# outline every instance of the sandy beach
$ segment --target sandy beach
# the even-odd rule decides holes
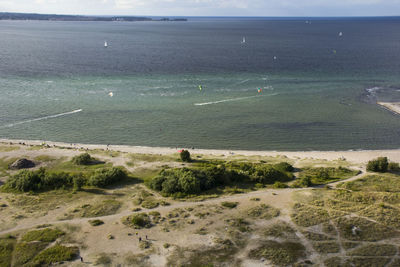
[[[400,102],[378,102],[376,103],[382,106],[395,113],[400,114]]]
[[[400,149],[384,150],[375,150],[323,151],[261,151],[239,150],[198,149],[193,149],[187,148],[191,153],[204,155],[225,156],[263,156],[285,156],[291,158],[309,158],[331,160],[344,159],[356,163],[365,163],[374,158],[384,156],[395,162],[400,162]],[[36,140],[22,140],[0,139],[0,143],[11,144],[41,145],[45,144],[51,147],[63,147],[68,148],[93,150],[97,149],[141,154],[151,154],[166,155],[176,153],[183,148],[161,147],[129,146],[123,145],[112,145],[90,144],[72,144],[60,142],[56,142]]]

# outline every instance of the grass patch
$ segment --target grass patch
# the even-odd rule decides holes
[[[94,220],[90,220],[88,221],[91,226],[99,226],[105,223],[101,220],[96,219]]]
[[[44,249],[48,246],[48,242],[31,242],[27,243],[23,242],[17,244],[13,253],[13,266],[21,266],[29,262],[30,261]]]
[[[370,175],[357,180],[345,183],[342,187],[349,190],[356,191],[360,191],[367,192],[371,191],[378,192],[400,192],[400,176],[393,174],[382,174],[380,175]]]
[[[75,259],[79,254],[79,249],[76,247],[68,247],[60,245],[56,245],[43,251],[34,258],[33,263],[39,265],[51,265],[49,264],[65,261],[70,261]]]
[[[269,236],[277,238],[294,239],[296,239],[295,230],[289,226],[290,225],[283,221],[280,221],[280,222],[266,228],[263,232],[263,233],[265,236]]]
[[[342,260],[342,258],[338,257],[332,257],[325,260],[324,263],[326,267],[351,267],[351,265],[349,264],[346,265]]]
[[[138,213],[129,216],[122,219],[123,224],[127,225],[127,226],[135,228],[135,229],[150,228],[152,225],[150,217],[145,213]]]
[[[249,232],[252,230],[249,225],[251,224],[243,218],[235,218],[233,219],[229,219],[225,220],[227,224],[231,227],[235,228],[241,232],[243,233],[248,232]]]
[[[13,238],[0,238],[0,266],[11,266],[12,260],[12,256],[15,244],[16,244],[16,240]]]
[[[368,217],[381,223],[386,226],[390,226],[396,228],[400,228],[400,210],[391,206],[382,203],[380,204],[371,206],[359,212],[359,215],[366,217]]]
[[[87,218],[94,217],[98,217],[116,214],[118,210],[119,210],[122,204],[119,201],[115,200],[105,200],[100,203],[92,205],[90,204],[86,204],[77,209],[80,210],[80,216],[83,217]]]
[[[56,240],[65,234],[63,231],[57,229],[45,228],[46,229],[38,230],[34,230],[29,232],[22,236],[21,240],[27,242],[35,241],[48,242],[52,242]]]
[[[274,218],[274,217],[278,217],[280,213],[279,209],[277,209],[265,204],[262,204],[253,208],[249,209],[247,213],[250,217],[260,219],[264,219],[268,220]]]
[[[307,227],[314,225],[320,224],[329,220],[330,216],[328,212],[324,209],[307,205],[305,205],[300,203],[296,203],[293,208],[293,212],[291,215],[292,220],[298,225],[300,226]]]
[[[338,229],[342,238],[353,241],[377,241],[395,237],[400,236],[398,232],[390,228],[374,222],[367,220],[363,218],[355,217],[349,218],[338,218],[335,222]],[[360,230],[353,234],[353,226],[357,226]]]
[[[20,150],[20,147],[18,146],[12,146],[4,145],[0,145],[0,152],[9,152],[13,151]]]
[[[314,184],[319,185],[350,178],[360,173],[359,172],[359,171],[346,168],[342,167],[338,166],[340,167],[327,167],[309,168],[305,168],[300,172],[299,177],[299,178],[310,177],[311,179],[312,184]]]
[[[397,249],[396,246],[387,244],[370,244],[359,248],[355,249],[350,252],[347,253],[347,255],[352,256],[393,256],[397,253]]]
[[[323,242],[312,242],[312,245],[313,247],[317,252],[326,254],[331,253],[339,253],[340,251],[340,247],[338,243],[334,241],[327,241]]]
[[[305,251],[305,247],[300,243],[288,242],[279,243],[279,242],[269,240],[264,242],[257,248],[249,251],[249,257],[256,260],[260,260],[261,258],[265,258],[271,261],[274,265],[284,266],[293,264],[306,255]]]
[[[94,264],[97,265],[106,266],[110,266],[112,262],[112,260],[110,256],[108,254],[104,253],[99,253],[101,254],[97,255],[96,259]]]
[[[324,241],[331,240],[334,239],[326,235],[318,233],[307,231],[306,231],[302,233],[308,239],[314,241]]]
[[[238,206],[238,202],[230,202],[224,201],[226,202],[223,202],[222,201],[221,206],[232,209],[237,207]]]
[[[383,267],[387,265],[389,263],[390,259],[381,257],[365,257],[367,258],[361,257],[353,257],[352,259],[347,261],[346,264],[349,264],[345,266],[367,267],[372,267],[370,266],[377,267]]]

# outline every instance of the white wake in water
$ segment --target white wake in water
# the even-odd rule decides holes
[[[5,128],[12,127],[18,125],[32,122],[37,121],[43,120],[60,117],[63,116],[69,115],[80,112],[83,110],[81,109],[77,109],[79,110],[75,110],[68,112],[52,115],[47,116],[34,119],[26,120],[27,121],[22,121],[6,125],[2,126],[0,126],[0,128]]]
[[[247,99],[253,98],[267,96],[271,96],[276,95],[278,94],[272,94],[268,95],[259,95],[244,97],[228,99],[216,101],[201,103],[195,103],[194,105],[198,106],[209,105],[222,103],[226,102],[230,102],[242,100]]]

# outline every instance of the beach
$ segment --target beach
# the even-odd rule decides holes
[[[37,140],[24,140],[0,139],[0,143],[7,144],[22,144],[34,146],[45,145],[50,147],[95,150],[105,150],[139,154],[146,154],[167,155],[177,153],[181,149],[188,149],[192,154],[203,155],[222,156],[226,157],[233,156],[261,156],[268,157],[285,156],[289,158],[301,158],[320,159],[332,161],[333,160],[345,160],[359,164],[364,163],[374,158],[381,157],[388,157],[391,161],[400,162],[400,149],[382,150],[353,150],[345,151],[265,151],[243,150],[230,150],[185,148],[179,147],[175,148],[169,147],[155,147],[137,146],[115,145],[93,144],[71,144],[67,143]]]
[[[378,104],[393,112],[397,114],[400,114],[400,102],[377,102],[377,104]]]

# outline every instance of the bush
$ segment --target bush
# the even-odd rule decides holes
[[[294,167],[290,164],[286,162],[281,162],[279,163],[274,165],[275,168],[282,171],[288,172],[292,172],[294,171]]]
[[[391,162],[388,164],[388,169],[389,171],[398,172],[400,171],[400,168],[399,163]]]
[[[151,221],[149,216],[145,213],[137,213],[139,214],[134,214],[123,219],[123,223],[136,229],[146,228],[150,228],[151,226]]]
[[[286,188],[290,187],[286,184],[278,181],[274,183],[273,186],[275,188]]]
[[[368,162],[367,167],[367,171],[380,172],[386,172],[388,169],[388,165],[389,165],[387,157],[379,157],[376,159],[372,160]]]
[[[114,167],[110,169],[101,169],[96,171],[89,179],[90,186],[91,185],[96,186],[101,188],[104,187],[108,186],[112,184],[120,181],[126,178],[127,176],[126,172],[120,168]]]
[[[82,154],[81,154],[72,158],[72,162],[78,165],[89,165],[93,162],[93,158],[88,153],[84,153]]]
[[[86,179],[82,176],[84,175],[79,174],[73,177],[73,184],[74,190],[81,190],[81,189],[86,183]]]
[[[239,202],[223,202],[220,204],[224,207],[226,207],[232,209],[237,207],[238,203]]]
[[[298,188],[305,187],[309,187],[313,185],[312,180],[311,182],[311,177],[307,176],[296,180],[293,184],[293,187]]]
[[[91,226],[98,226],[103,224],[105,223],[101,220],[96,219],[94,220],[90,220],[88,221]]]
[[[192,160],[190,154],[191,153],[187,150],[182,150],[180,153],[180,157],[183,162],[191,162]]]
[[[27,242],[35,241],[48,242],[52,242],[54,241],[65,234],[65,233],[57,229],[45,228],[47,229],[39,230],[34,230],[27,233],[23,236],[21,240]]]

